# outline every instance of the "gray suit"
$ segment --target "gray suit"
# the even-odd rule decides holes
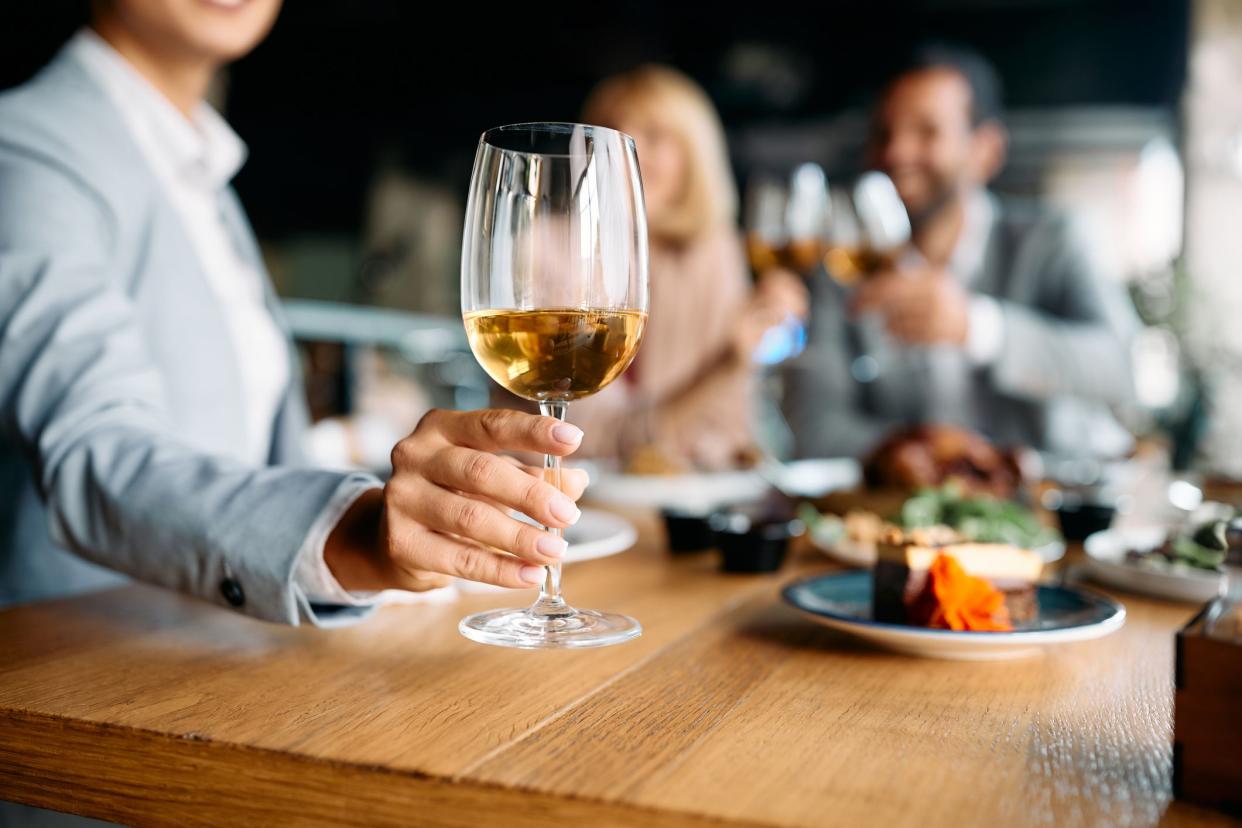
[[[192,245],[120,117],[81,65],[63,52],[32,81],[0,98],[0,605],[123,583],[122,573],[277,622],[344,620],[361,610],[306,605],[292,581],[299,546],[326,503],[347,481],[343,474],[295,467],[306,418],[300,385],[291,383],[272,428],[271,466],[258,469],[230,457],[245,432],[239,378],[222,309],[199,267]],[[227,189],[220,204],[238,247],[258,265],[258,250],[234,193]]]
[[[877,319],[855,321],[846,313],[847,292],[821,271],[812,282],[812,315],[806,352],[787,366],[785,410],[800,456],[861,455],[889,430],[902,425],[933,421],[970,426],[1002,444],[1021,444],[1055,452],[1105,451],[1104,442],[1121,443],[1127,439],[1109,413],[1109,405],[1126,403],[1133,394],[1128,342],[1136,324],[1130,302],[1119,286],[1102,277],[1067,217],[1022,202],[996,199],[982,264],[969,288],[997,299],[1003,315],[1004,341],[998,356],[989,366],[975,367],[959,348],[905,348],[886,333]]]

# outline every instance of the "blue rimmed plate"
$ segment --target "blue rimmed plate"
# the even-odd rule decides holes
[[[852,571],[808,578],[789,585],[782,592],[788,603],[821,623],[887,649],[921,657],[964,660],[992,660],[1025,657],[1039,652],[1041,647],[1099,638],[1118,630],[1124,624],[1126,612],[1122,605],[1102,595],[1074,588],[1042,585],[1038,587],[1039,615],[1035,620],[1010,632],[956,632],[872,621],[871,605],[872,577],[870,571]]]

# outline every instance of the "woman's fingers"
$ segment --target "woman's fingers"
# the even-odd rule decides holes
[[[580,512],[573,499],[553,486],[492,454],[452,445],[435,453],[424,465],[423,474],[430,481],[446,488],[473,495],[479,495],[519,511],[548,526],[563,528],[577,522]]]
[[[464,412],[435,410],[428,413],[420,424],[419,429],[432,428],[451,444],[488,452],[505,451],[528,451],[561,456],[572,453],[581,443],[582,431],[575,426],[549,417],[502,409]]]
[[[451,534],[507,552],[539,565],[554,563],[561,560],[567,548],[566,540],[510,516],[489,502],[449,491],[436,485],[422,484],[401,506],[406,516],[434,531]]]
[[[408,545],[396,553],[396,561],[402,573],[401,580],[416,583],[429,577],[428,573],[436,573],[509,588],[529,588],[539,585],[545,577],[545,568],[527,563],[520,559],[468,541],[424,529],[410,536]]]
[[[589,474],[585,469],[562,467],[562,476],[561,491],[572,500],[576,501],[581,498],[590,482]],[[523,465],[519,464],[518,467],[528,475],[541,480],[548,481],[547,472],[541,466]]]
[[[590,476],[586,469],[570,467],[562,467],[562,482],[560,488],[567,496],[576,501],[581,498],[590,482]],[[522,470],[533,477],[550,482],[549,471],[542,466],[527,464],[512,456],[501,455],[501,459]]]
[[[521,451],[562,456],[572,453],[581,443],[582,430],[556,419],[507,410],[460,412],[436,410],[426,415],[412,434],[398,443],[392,452],[393,474],[383,492],[382,554],[373,568],[380,573],[371,579],[387,584],[396,579],[400,588],[425,589],[440,585],[440,576],[446,575],[515,588],[535,586],[544,579],[543,565],[560,561],[567,546],[563,539],[511,517],[508,510],[516,510],[547,526],[563,528],[576,522],[581,514],[574,502],[589,482],[584,471],[565,470],[560,489],[545,481],[545,472],[493,454],[498,451]]]
[[[785,314],[805,318],[809,309],[809,293],[804,280],[787,270],[779,269],[765,273],[757,285],[756,295],[774,304]]]

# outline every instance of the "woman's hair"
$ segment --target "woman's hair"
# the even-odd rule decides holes
[[[684,242],[736,221],[737,194],[728,158],[723,128],[715,108],[702,88],[681,72],[662,65],[645,65],[604,80],[591,92],[584,106],[583,119],[588,123],[614,127],[624,112],[637,112],[652,119],[680,143],[685,157],[685,181],[676,202],[649,224],[652,234],[671,241]]]

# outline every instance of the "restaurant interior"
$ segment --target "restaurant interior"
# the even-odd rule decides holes
[[[49,0],[0,10],[0,502],[0,825],[852,825],[1209,826],[1242,824],[1242,278],[1242,3],[1237,0],[775,0],[757,8],[647,0],[558,8],[484,2],[432,8],[399,0]],[[158,156],[201,150],[193,175]],[[252,42],[206,53],[249,24]]]

